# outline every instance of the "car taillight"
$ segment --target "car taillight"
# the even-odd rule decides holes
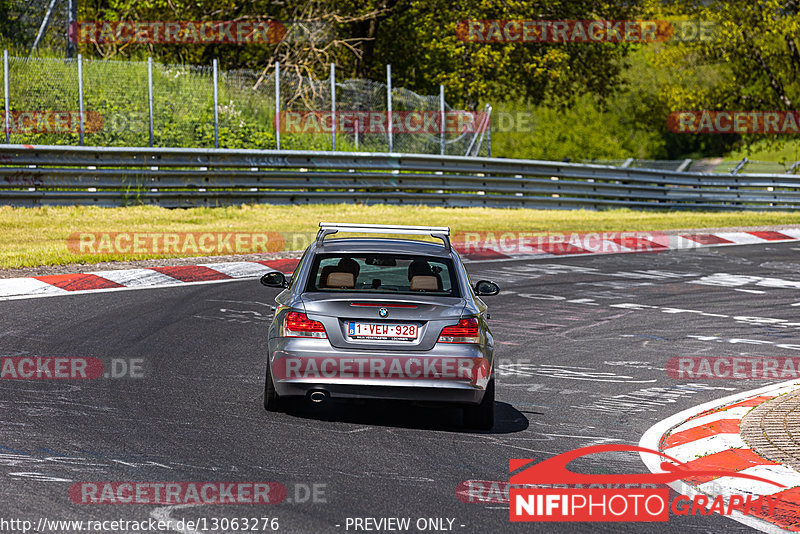
[[[289,312],[286,316],[284,321],[283,334],[284,337],[304,337],[327,338],[326,332],[323,323],[308,319],[305,313],[295,312]]]
[[[440,343],[480,343],[479,326],[477,318],[461,318],[457,325],[448,326],[443,329],[438,339]]]

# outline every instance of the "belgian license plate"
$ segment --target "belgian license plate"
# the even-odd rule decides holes
[[[353,322],[349,322],[348,327],[348,333],[349,337],[356,339],[387,340],[413,340],[417,338],[418,330],[417,325],[411,324],[384,324]]]

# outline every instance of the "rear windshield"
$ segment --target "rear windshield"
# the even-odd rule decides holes
[[[451,260],[447,258],[433,258],[422,256],[394,254],[318,254],[311,269],[306,291],[383,293],[402,294],[430,294],[456,297],[460,296],[454,268]]]

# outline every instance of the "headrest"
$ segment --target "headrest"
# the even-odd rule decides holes
[[[337,288],[354,288],[355,280],[353,273],[345,272],[333,272],[328,275],[325,285],[328,287]]]
[[[420,275],[411,277],[410,288],[413,291],[438,291],[438,279],[434,276],[429,276]]]

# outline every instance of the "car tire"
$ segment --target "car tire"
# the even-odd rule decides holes
[[[491,430],[494,425],[494,418],[495,384],[495,380],[493,376],[488,383],[481,403],[475,406],[468,406],[463,408],[463,412],[464,426],[471,429],[480,430]]]
[[[268,360],[266,369],[264,399],[264,407],[267,411],[274,412],[281,411],[283,402],[281,397],[278,394],[275,388],[271,373],[270,364]]]

